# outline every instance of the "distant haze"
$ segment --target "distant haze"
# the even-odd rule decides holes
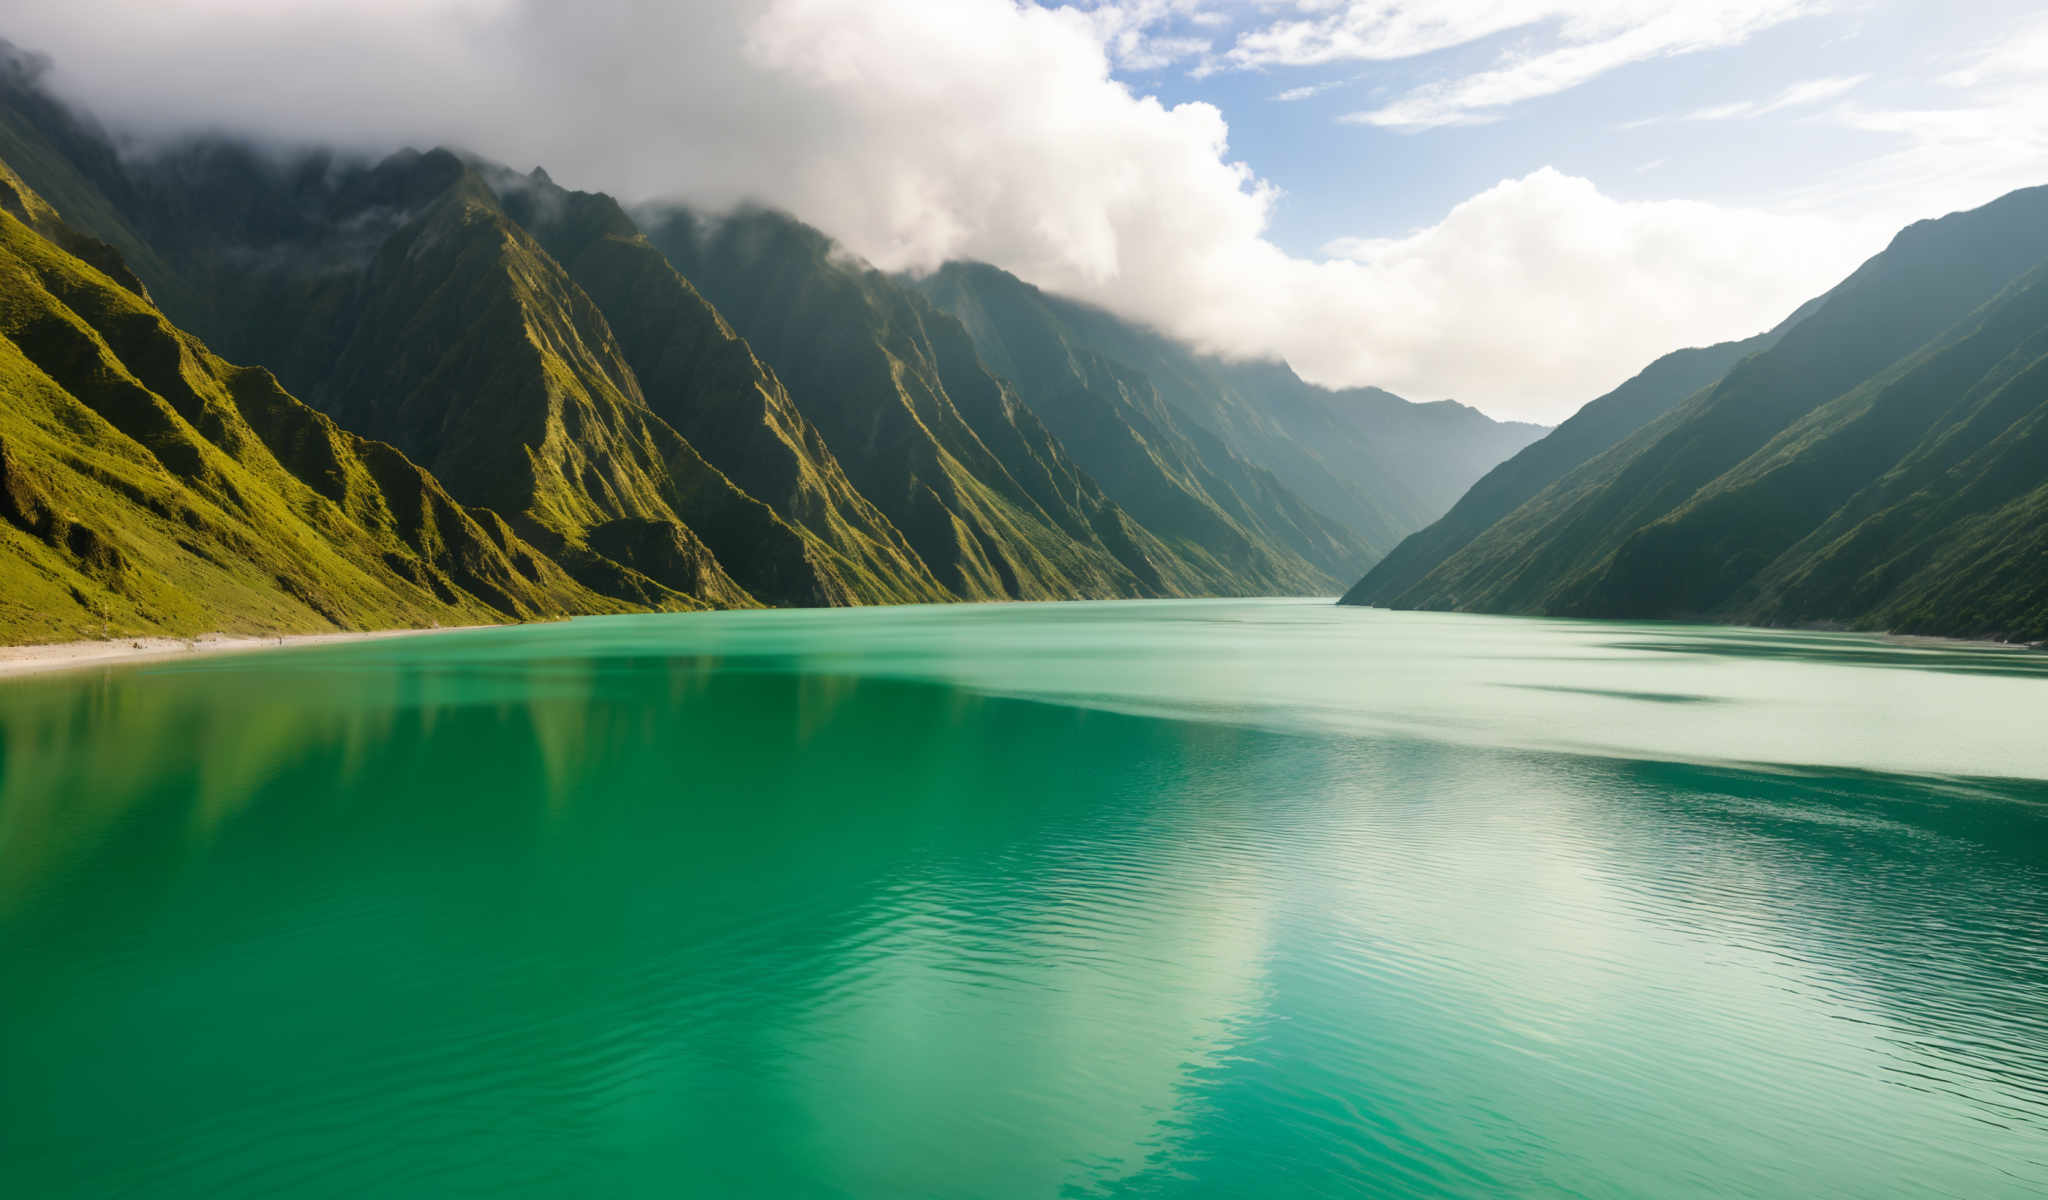
[[[0,35],[53,56],[52,84],[123,129],[161,135],[202,128],[366,148],[452,144],[631,201],[673,196],[716,207],[749,198],[795,212],[881,267],[925,269],[951,258],[982,259],[1231,357],[1282,357],[1315,383],[1382,386],[1416,399],[1458,398],[1498,416],[1554,422],[1666,350],[1757,333],[1841,277],[1904,221],[2047,178],[2048,104],[2035,105],[2048,37],[2015,36],[1945,62],[1951,107],[1853,107],[1867,73],[1805,70],[1806,83],[1757,83],[1754,98],[1675,111],[1654,96],[1556,144],[1562,167],[1489,149],[1491,168],[1444,156],[1446,180],[1496,168],[1493,180],[1421,222],[1386,224],[1402,190],[1439,191],[1431,176],[1374,175],[1368,148],[1411,158],[1429,139],[1465,136],[1621,72],[1708,60],[1851,6],[1816,2],[1401,4],[1220,4],[1143,0],[1078,9],[986,0],[772,0],[547,4],[517,0],[188,0],[142,5],[100,0],[15,0]],[[1813,118],[1819,105],[1859,128],[1867,159],[1831,165],[1833,186],[1866,173],[1867,204],[1842,187],[1768,204],[1640,189],[1625,172],[1594,181],[1570,168],[1576,144],[1632,137],[1624,123],[1670,119],[1673,129]],[[1330,190],[1294,197],[1231,143],[1239,120],[1266,146],[1292,145],[1289,176]],[[1289,212],[1338,209],[1357,196],[1356,234],[1302,244]],[[1354,82],[1358,71],[1385,69],[1384,85]],[[1759,82],[1793,68],[1760,63]]]

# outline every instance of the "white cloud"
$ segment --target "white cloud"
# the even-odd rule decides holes
[[[2048,20],[2038,20],[1978,48],[1913,103],[1888,106],[1850,101],[1836,105],[1823,117],[1837,126],[1876,138],[1883,149],[1784,196],[1785,203],[1812,211],[1837,210],[1852,205],[1893,224],[1980,205],[2014,189],[2048,183]]]
[[[1209,37],[1177,31],[1182,23],[1197,29],[1212,28],[1229,20],[1227,16],[1200,8],[1201,0],[1106,0],[1084,9],[1119,69],[1137,72],[1157,70],[1191,58],[1205,58],[1213,47]]]
[[[1719,120],[1751,118],[1797,107],[1805,107],[1841,97],[1859,86],[1868,79],[1868,75],[1820,78],[1793,84],[1769,100],[1736,102],[1697,110],[1686,115],[1689,120]]]
[[[1561,16],[1570,0],[1497,0],[1458,4],[1388,3],[1371,0],[1296,0],[1289,16],[1241,34],[1226,56],[1228,62],[1238,67],[1309,66],[1339,61],[1392,61],[1442,50]]]
[[[1339,81],[1327,81],[1319,83],[1288,88],[1272,96],[1272,100],[1282,102],[1295,102],[1311,98],[1339,86]]]
[[[592,0],[574,8],[521,0],[299,0],[200,0],[136,8],[110,0],[16,0],[10,35],[56,54],[59,78],[115,118],[169,129],[199,124],[368,145],[457,143],[520,167],[542,162],[563,182],[643,198],[679,194],[713,206],[752,197],[800,214],[884,268],[920,268],[954,257],[980,258],[1228,355],[1284,357],[1320,383],[1381,385],[1423,399],[1452,395],[1502,415],[1555,420],[1672,347],[1755,332],[1836,279],[1879,240],[1877,231],[1693,204],[1622,202],[1552,170],[1505,182],[1458,206],[1438,225],[1406,237],[1340,246],[1346,257],[1317,261],[1285,253],[1266,234],[1277,191],[1230,156],[1224,116],[1208,103],[1161,104],[1112,78],[1120,30],[1171,30],[1207,11],[1183,5],[1081,11],[1000,0],[756,0],[750,4]],[[1419,28],[1408,39],[1451,36]]]
[[[2048,77],[2048,21],[2042,21],[1982,48],[1962,67],[1942,76],[1938,81],[1950,87],[1968,89],[1990,84]]]
[[[1401,238],[1338,240],[1324,252],[1351,261],[1328,265],[1301,307],[1341,306],[1343,325],[1375,329],[1370,344],[1332,345],[1300,364],[1309,373],[1337,379],[1362,371],[1378,378],[1454,380],[1452,394],[1495,410],[1554,420],[1669,349],[1756,333],[1830,285],[1880,244],[1889,230],[1677,201],[1625,202],[1601,193],[1592,183],[1548,168],[1501,184],[1457,206],[1441,223]]]
[[[1635,63],[1736,45],[1761,31],[1822,9],[1822,0],[1688,0],[1679,4],[1647,0],[1503,0],[1469,5],[1470,12],[1491,17],[1452,31],[1474,35],[1464,39],[1547,20],[1557,24],[1555,41],[1540,48],[1509,51],[1491,68],[1420,87],[1382,108],[1347,115],[1346,121],[1410,130],[1496,121],[1506,107],[1572,89],[1615,69]],[[1406,9],[1359,3],[1344,10],[1346,17],[1398,14]],[[1395,38],[1392,49],[1408,44]]]

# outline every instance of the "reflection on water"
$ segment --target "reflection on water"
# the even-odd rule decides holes
[[[2036,1194],[2048,1181],[2048,771],[2040,744],[1999,741],[2048,709],[2048,677],[1976,661],[2001,655],[1845,637],[1359,613],[1278,601],[629,617],[27,681],[0,690],[0,1186],[6,1195],[1323,1195]]]

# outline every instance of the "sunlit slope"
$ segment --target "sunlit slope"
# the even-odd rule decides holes
[[[177,289],[193,296],[196,317],[249,357],[268,364],[346,426],[392,441],[436,471],[458,497],[495,507],[592,587],[637,606],[824,604],[937,598],[911,562],[880,568],[856,541],[834,546],[835,528],[819,534],[748,494],[653,411],[602,310],[502,205],[478,168],[446,152],[404,153],[372,165],[336,162],[317,155],[276,161],[233,143],[197,142],[130,167],[139,215]]]
[[[640,386],[642,401],[742,488],[817,541],[816,556],[829,559],[836,602],[923,602],[950,598],[897,528],[855,488],[819,431],[792,402],[782,384],[715,310],[641,233],[610,196],[563,190],[537,172],[527,177],[500,173],[488,177],[506,207],[600,308]]]
[[[2033,638],[2048,636],[2041,612],[2048,575],[2038,517],[2048,466],[2039,438],[2043,317],[2036,266],[2048,258],[2048,189],[2030,189],[1982,208],[1910,227],[1766,350],[1737,364],[1722,380],[1580,466],[1498,521],[1389,602],[1396,606],[1627,617],[1674,617],[1838,623],[1929,632]]]
[[[94,233],[137,250],[137,271],[170,311],[233,357],[267,365],[311,403],[437,467],[455,496],[493,506],[591,586],[633,605],[829,604],[941,599],[945,593],[873,507],[864,505],[825,455],[790,453],[819,441],[799,420],[758,439],[734,428],[713,463],[654,410],[603,309],[506,209],[484,177],[519,178],[446,152],[406,152],[372,164],[321,151],[267,152],[233,141],[204,137],[122,158],[94,124],[45,94],[32,76],[15,70],[0,78],[0,139],[34,160],[34,176],[77,198]],[[770,378],[741,370],[715,346],[716,314],[671,303],[650,314],[618,272],[587,264],[586,276],[632,320],[643,363],[662,373],[660,403],[670,416],[713,413],[699,428],[725,427],[724,416],[768,403],[748,394],[779,390]],[[727,470],[771,481],[782,468],[789,487],[777,498],[755,498]],[[684,343],[702,343],[709,358],[661,356]],[[688,376],[689,396],[678,395],[677,374]]]
[[[0,639],[17,642],[148,632],[289,632],[481,622],[608,610],[616,606],[581,587],[487,510],[465,508],[396,449],[351,435],[286,393],[265,369],[231,366],[162,317],[102,243],[94,257],[117,271],[112,275],[66,249],[92,246],[6,168],[0,169],[0,474]]]
[[[1106,495],[1010,386],[987,371],[964,328],[903,283],[845,258],[822,234],[778,214],[749,210],[712,222],[679,208],[641,214],[649,238],[719,309],[776,374],[830,445],[856,486],[899,527],[942,582],[961,596],[974,599],[1187,595],[1258,590],[1214,564],[1185,558]]]

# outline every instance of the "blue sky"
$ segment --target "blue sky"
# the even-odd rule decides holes
[[[1686,119],[1719,107],[1773,100],[1807,80],[1855,81],[1839,98],[1889,110],[1952,103],[1954,90],[1936,81],[2043,16],[2042,5],[2019,0],[1941,3],[1872,1],[1818,6],[1728,46],[1627,63],[1577,86],[1488,112],[1484,123],[1396,130],[1342,120],[1431,83],[1480,72],[1506,56],[1557,46],[1556,19],[1541,20],[1415,58],[1201,71],[1201,55],[1146,70],[1117,70],[1126,85],[1170,102],[1201,101],[1216,105],[1229,121],[1232,153],[1284,190],[1269,236],[1294,254],[1311,255],[1342,236],[1389,236],[1436,222],[1449,208],[1501,179],[1520,177],[1545,166],[1592,180],[1618,199],[1677,198],[1788,209],[1857,209],[1852,169],[1899,148],[1901,136],[1853,129],[1830,120],[1831,102],[1806,103],[1743,118]],[[1158,36],[1202,38],[1221,48],[1272,19],[1274,9],[1224,3],[1201,10],[1230,18],[1228,25],[1167,20]],[[1275,97],[1311,87],[1316,93],[1295,101]]]
[[[1671,349],[1755,334],[1840,279],[1905,224],[2048,181],[2048,9],[2015,0],[793,0],[77,0],[11,0],[0,35],[52,56],[51,86],[100,114],[138,148],[200,128],[365,151],[448,144],[633,201],[677,197],[715,210],[748,199],[793,211],[881,268],[920,271],[952,258],[979,258],[1227,357],[1284,359],[1315,383],[1382,386],[1420,401],[1452,397],[1501,416],[1555,422]]]

